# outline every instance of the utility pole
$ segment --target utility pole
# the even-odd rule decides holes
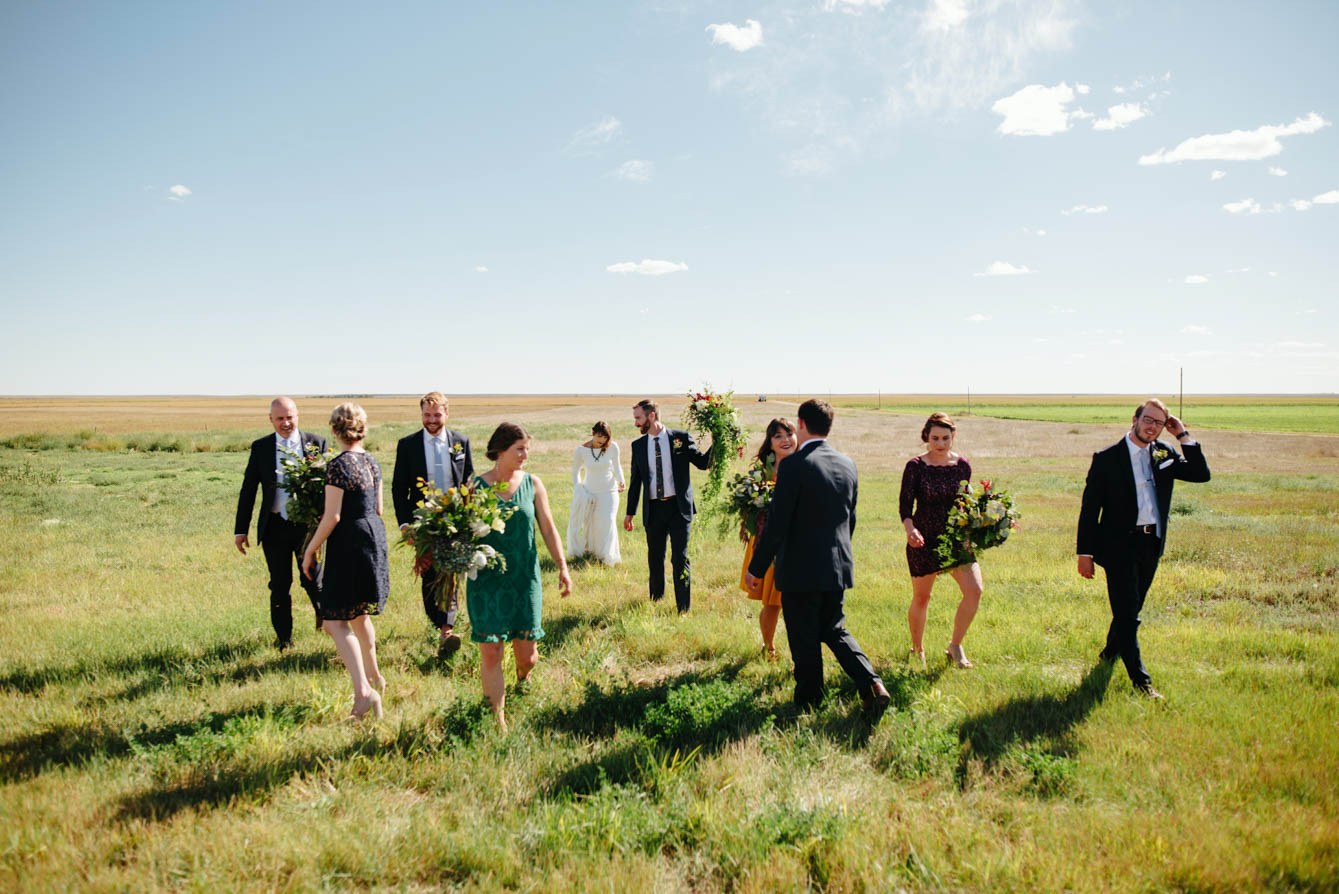
[[[967,392],[967,411],[966,415],[971,416],[971,396],[970,387],[968,387]]]
[[[1182,366],[1179,370],[1179,387],[1178,410],[1178,418],[1183,415],[1184,378],[1184,370]]]

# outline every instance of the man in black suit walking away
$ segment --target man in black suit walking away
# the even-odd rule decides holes
[[[888,692],[856,640],[844,626],[844,591],[853,587],[853,554],[851,538],[855,528],[858,479],[855,464],[826,441],[834,414],[830,404],[813,398],[799,405],[797,416],[798,449],[779,463],[776,487],[756,550],[745,575],[745,583],[754,590],[775,558],[775,583],[781,594],[783,615],[794,668],[796,705],[805,709],[821,701],[823,674],[821,644],[826,644],[846,673],[857,683],[866,713],[875,721],[891,700]]]
[[[704,470],[710,466],[710,456],[699,451],[688,431],[669,429],[660,422],[657,402],[645,398],[633,406],[633,421],[643,435],[632,443],[627,509],[623,524],[626,531],[631,532],[639,500],[644,500],[642,514],[647,540],[650,599],[657,602],[664,596],[664,560],[667,536],[670,542],[674,593],[679,614],[687,612],[691,605],[690,564],[686,553],[695,507],[690,479],[689,464]]]
[[[413,519],[414,510],[422,498],[418,483],[421,478],[443,491],[470,481],[473,469],[469,438],[444,426],[449,414],[448,400],[442,392],[432,391],[420,398],[422,429],[399,440],[392,482],[392,495],[397,521],[402,531]],[[449,654],[460,648],[462,638],[454,632],[458,605],[457,597],[453,594],[445,610],[439,608],[433,593],[438,580],[430,569],[422,576],[422,595],[424,610],[433,626],[439,630],[439,653]]]
[[[1118,443],[1093,455],[1082,499],[1077,536],[1077,572],[1086,579],[1095,576],[1094,564],[1104,567],[1112,620],[1100,660],[1113,661],[1120,657],[1135,688],[1152,699],[1162,699],[1142,662],[1137,635],[1142,607],[1165,546],[1174,481],[1209,482],[1210,472],[1199,444],[1192,440],[1181,420],[1171,415],[1161,400],[1148,399],[1135,410],[1130,431]],[[1184,455],[1157,439],[1163,428],[1180,442]]]
[[[261,546],[269,571],[270,614],[278,649],[287,649],[292,643],[291,589],[294,562],[300,567],[307,528],[289,520],[287,513],[288,493],[283,489],[284,477],[279,464],[284,457],[281,447],[302,455],[310,444],[325,452],[328,443],[324,437],[298,430],[298,408],[289,397],[277,397],[271,402],[269,418],[275,433],[258,439],[252,443],[239,498],[235,521],[235,546],[244,556],[250,543],[248,536],[257,487],[261,490],[262,504],[257,523],[257,544]],[[300,583],[316,612],[318,629],[320,621],[319,598],[320,566],[315,566],[311,579],[299,574]]]

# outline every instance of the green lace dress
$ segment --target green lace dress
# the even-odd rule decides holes
[[[506,571],[486,569],[479,572],[477,578],[467,584],[467,610],[471,626],[471,641],[493,643],[517,640],[537,640],[545,636],[541,624],[542,591],[539,560],[536,545],[534,486],[531,475],[527,472],[510,500],[504,501],[516,510],[506,522],[505,531],[489,533],[484,542],[499,551],[506,558]],[[487,486],[481,478],[476,477],[476,483]]]

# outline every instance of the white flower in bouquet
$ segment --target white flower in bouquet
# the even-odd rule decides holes
[[[493,519],[491,527],[492,530],[500,533],[505,531],[505,520],[500,517]]]
[[[985,510],[985,519],[991,523],[997,522],[1004,518],[1006,513],[1006,509],[1002,502],[996,500],[992,500],[987,503]]]
[[[478,520],[470,521],[471,533],[475,539],[481,539],[487,536],[492,530],[491,525],[486,522]]]

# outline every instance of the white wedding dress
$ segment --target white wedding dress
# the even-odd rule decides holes
[[[621,557],[616,520],[619,500],[619,489],[625,482],[620,460],[620,450],[616,443],[610,442],[604,450],[578,446],[574,452],[572,466],[573,496],[567,537],[568,555],[573,557],[589,553],[607,565],[619,564]]]

